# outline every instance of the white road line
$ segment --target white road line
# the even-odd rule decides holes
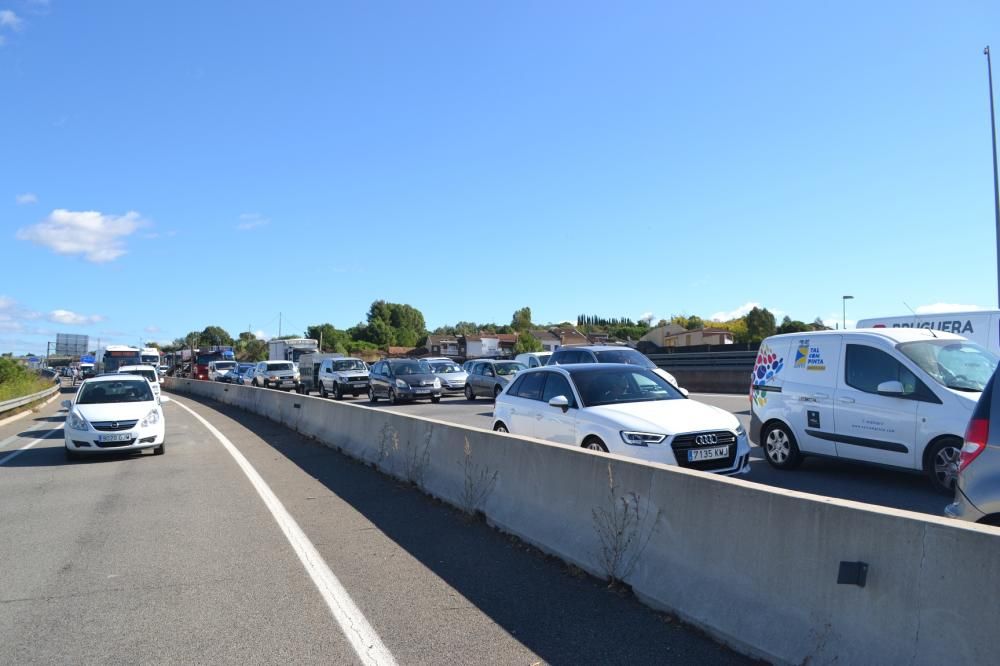
[[[396,661],[309,539],[264,480],[244,456],[223,434],[204,418],[176,399],[172,399],[172,403],[187,411],[206,427],[213,436],[224,446],[240,467],[270,511],[296,553],[357,655],[364,663],[386,666],[394,666]]]
[[[0,466],[15,458],[26,450],[30,449],[40,442],[46,439],[50,439],[54,433],[60,433],[61,428],[51,431],[42,437],[34,440],[19,449],[12,452],[0,459]],[[0,446],[4,445],[17,438],[16,436],[3,441]]]

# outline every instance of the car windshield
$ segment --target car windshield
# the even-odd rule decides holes
[[[291,362],[269,362],[266,367],[269,372],[293,371],[293,366]]]
[[[140,360],[144,363],[151,364],[158,364],[159,360],[159,357],[155,355],[142,355]]]
[[[345,371],[356,370],[361,371],[365,370],[364,364],[361,360],[355,359],[350,359],[346,360],[333,361],[333,369],[336,371]]]
[[[152,401],[153,395],[149,384],[146,380],[138,379],[124,379],[119,381],[99,381],[85,384],[82,388],[76,404],[95,404]]]
[[[652,362],[641,353],[632,349],[611,350],[599,351],[594,352],[599,363],[621,363],[640,366],[644,368],[653,369],[657,367]]]
[[[936,339],[899,344],[898,349],[941,385],[951,389],[968,392],[981,392],[998,366],[998,357],[979,345],[966,341]]]
[[[393,370],[396,375],[409,375],[426,374],[430,371],[428,365],[424,363],[412,362],[393,365]]]
[[[216,362],[215,366],[216,370],[228,370],[233,368],[236,366],[236,362]]]
[[[451,363],[435,363],[431,365],[433,372],[445,374],[462,372],[462,369],[457,364]]]
[[[496,374],[499,376],[510,376],[528,368],[524,365],[517,362],[503,362],[495,364]]]
[[[589,407],[612,404],[680,399],[684,396],[665,380],[648,369],[604,368],[600,369],[571,370],[571,375],[585,407]]]

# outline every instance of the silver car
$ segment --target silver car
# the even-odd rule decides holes
[[[473,400],[479,396],[494,398],[501,393],[506,386],[513,380],[518,372],[527,369],[525,365],[514,361],[498,360],[478,360],[471,364],[464,392],[466,399]]]
[[[468,373],[455,363],[451,361],[443,361],[431,360],[427,362],[430,367],[433,374],[440,380],[442,387],[443,393],[464,393],[467,382]]]
[[[298,391],[300,384],[300,375],[293,363],[289,361],[262,361],[256,366],[251,379],[251,385],[257,387],[272,388],[289,391]]]
[[[981,394],[966,431],[962,448],[957,463],[957,480],[955,488],[955,501],[946,507],[945,515],[953,518],[1000,527],[1000,392],[993,393],[998,374],[994,373]],[[994,421],[999,425],[996,429],[989,426]]]

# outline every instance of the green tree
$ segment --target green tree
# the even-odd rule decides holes
[[[226,346],[233,345],[233,339],[226,330],[218,326],[208,326],[199,334],[202,345],[221,345]]]
[[[783,319],[781,323],[777,328],[777,333],[787,333],[804,332],[812,330],[810,325],[798,320],[792,320],[787,314]]]
[[[688,330],[694,330],[701,329],[705,327],[705,323],[703,319],[697,315],[688,316],[686,326],[684,327]]]
[[[526,306],[515,311],[512,318],[511,328],[518,332],[530,330],[533,326],[532,321],[532,315],[530,307]]]
[[[776,325],[774,316],[765,308],[762,309],[755,306],[744,318],[745,319],[747,331],[751,342],[757,342],[761,341],[765,338],[775,334],[776,330]]]
[[[542,343],[527,331],[519,333],[514,348],[515,354],[534,352],[540,352],[543,348]]]
[[[670,322],[686,329],[688,328],[688,317],[683,315],[672,315]]]

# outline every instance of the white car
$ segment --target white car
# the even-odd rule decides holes
[[[208,365],[208,377],[209,381],[219,381],[229,383],[234,378],[234,374],[238,368],[237,362],[230,360],[220,360],[216,361],[211,361]]]
[[[997,366],[998,359],[992,352],[956,334],[903,327],[785,334],[764,339],[759,350],[751,382],[751,436],[761,445],[767,461],[777,469],[794,469],[805,456],[825,456],[925,472],[939,491],[952,492],[964,435],[980,394]]]
[[[291,361],[262,361],[257,364],[250,380],[250,384],[255,387],[273,388],[288,391],[298,391],[300,386],[300,375],[297,369]]]
[[[529,368],[540,367],[547,364],[552,355],[552,352],[525,352],[517,355],[514,360],[524,365]]]
[[[147,365],[126,365],[121,367],[117,371],[118,374],[125,374],[142,376],[150,383],[155,398],[159,399],[161,391],[159,375],[157,371],[153,366]]]
[[[155,456],[164,454],[165,420],[160,401],[154,396],[150,383],[143,376],[127,374],[111,374],[89,379],[83,382],[74,399],[63,401],[62,405],[68,410],[64,428],[64,441],[66,458],[73,460],[84,454],[152,449]]]
[[[325,399],[332,395],[337,399],[343,399],[344,395],[349,394],[355,397],[368,392],[369,382],[369,370],[367,365],[360,359],[345,357],[340,358],[324,359],[320,364],[317,374],[320,394]]]
[[[536,368],[523,371],[496,399],[493,418],[493,430],[623,455],[647,461],[730,475],[748,473],[750,449],[748,437],[735,416],[723,410],[688,399],[675,387],[650,369],[628,364],[588,363]]]

